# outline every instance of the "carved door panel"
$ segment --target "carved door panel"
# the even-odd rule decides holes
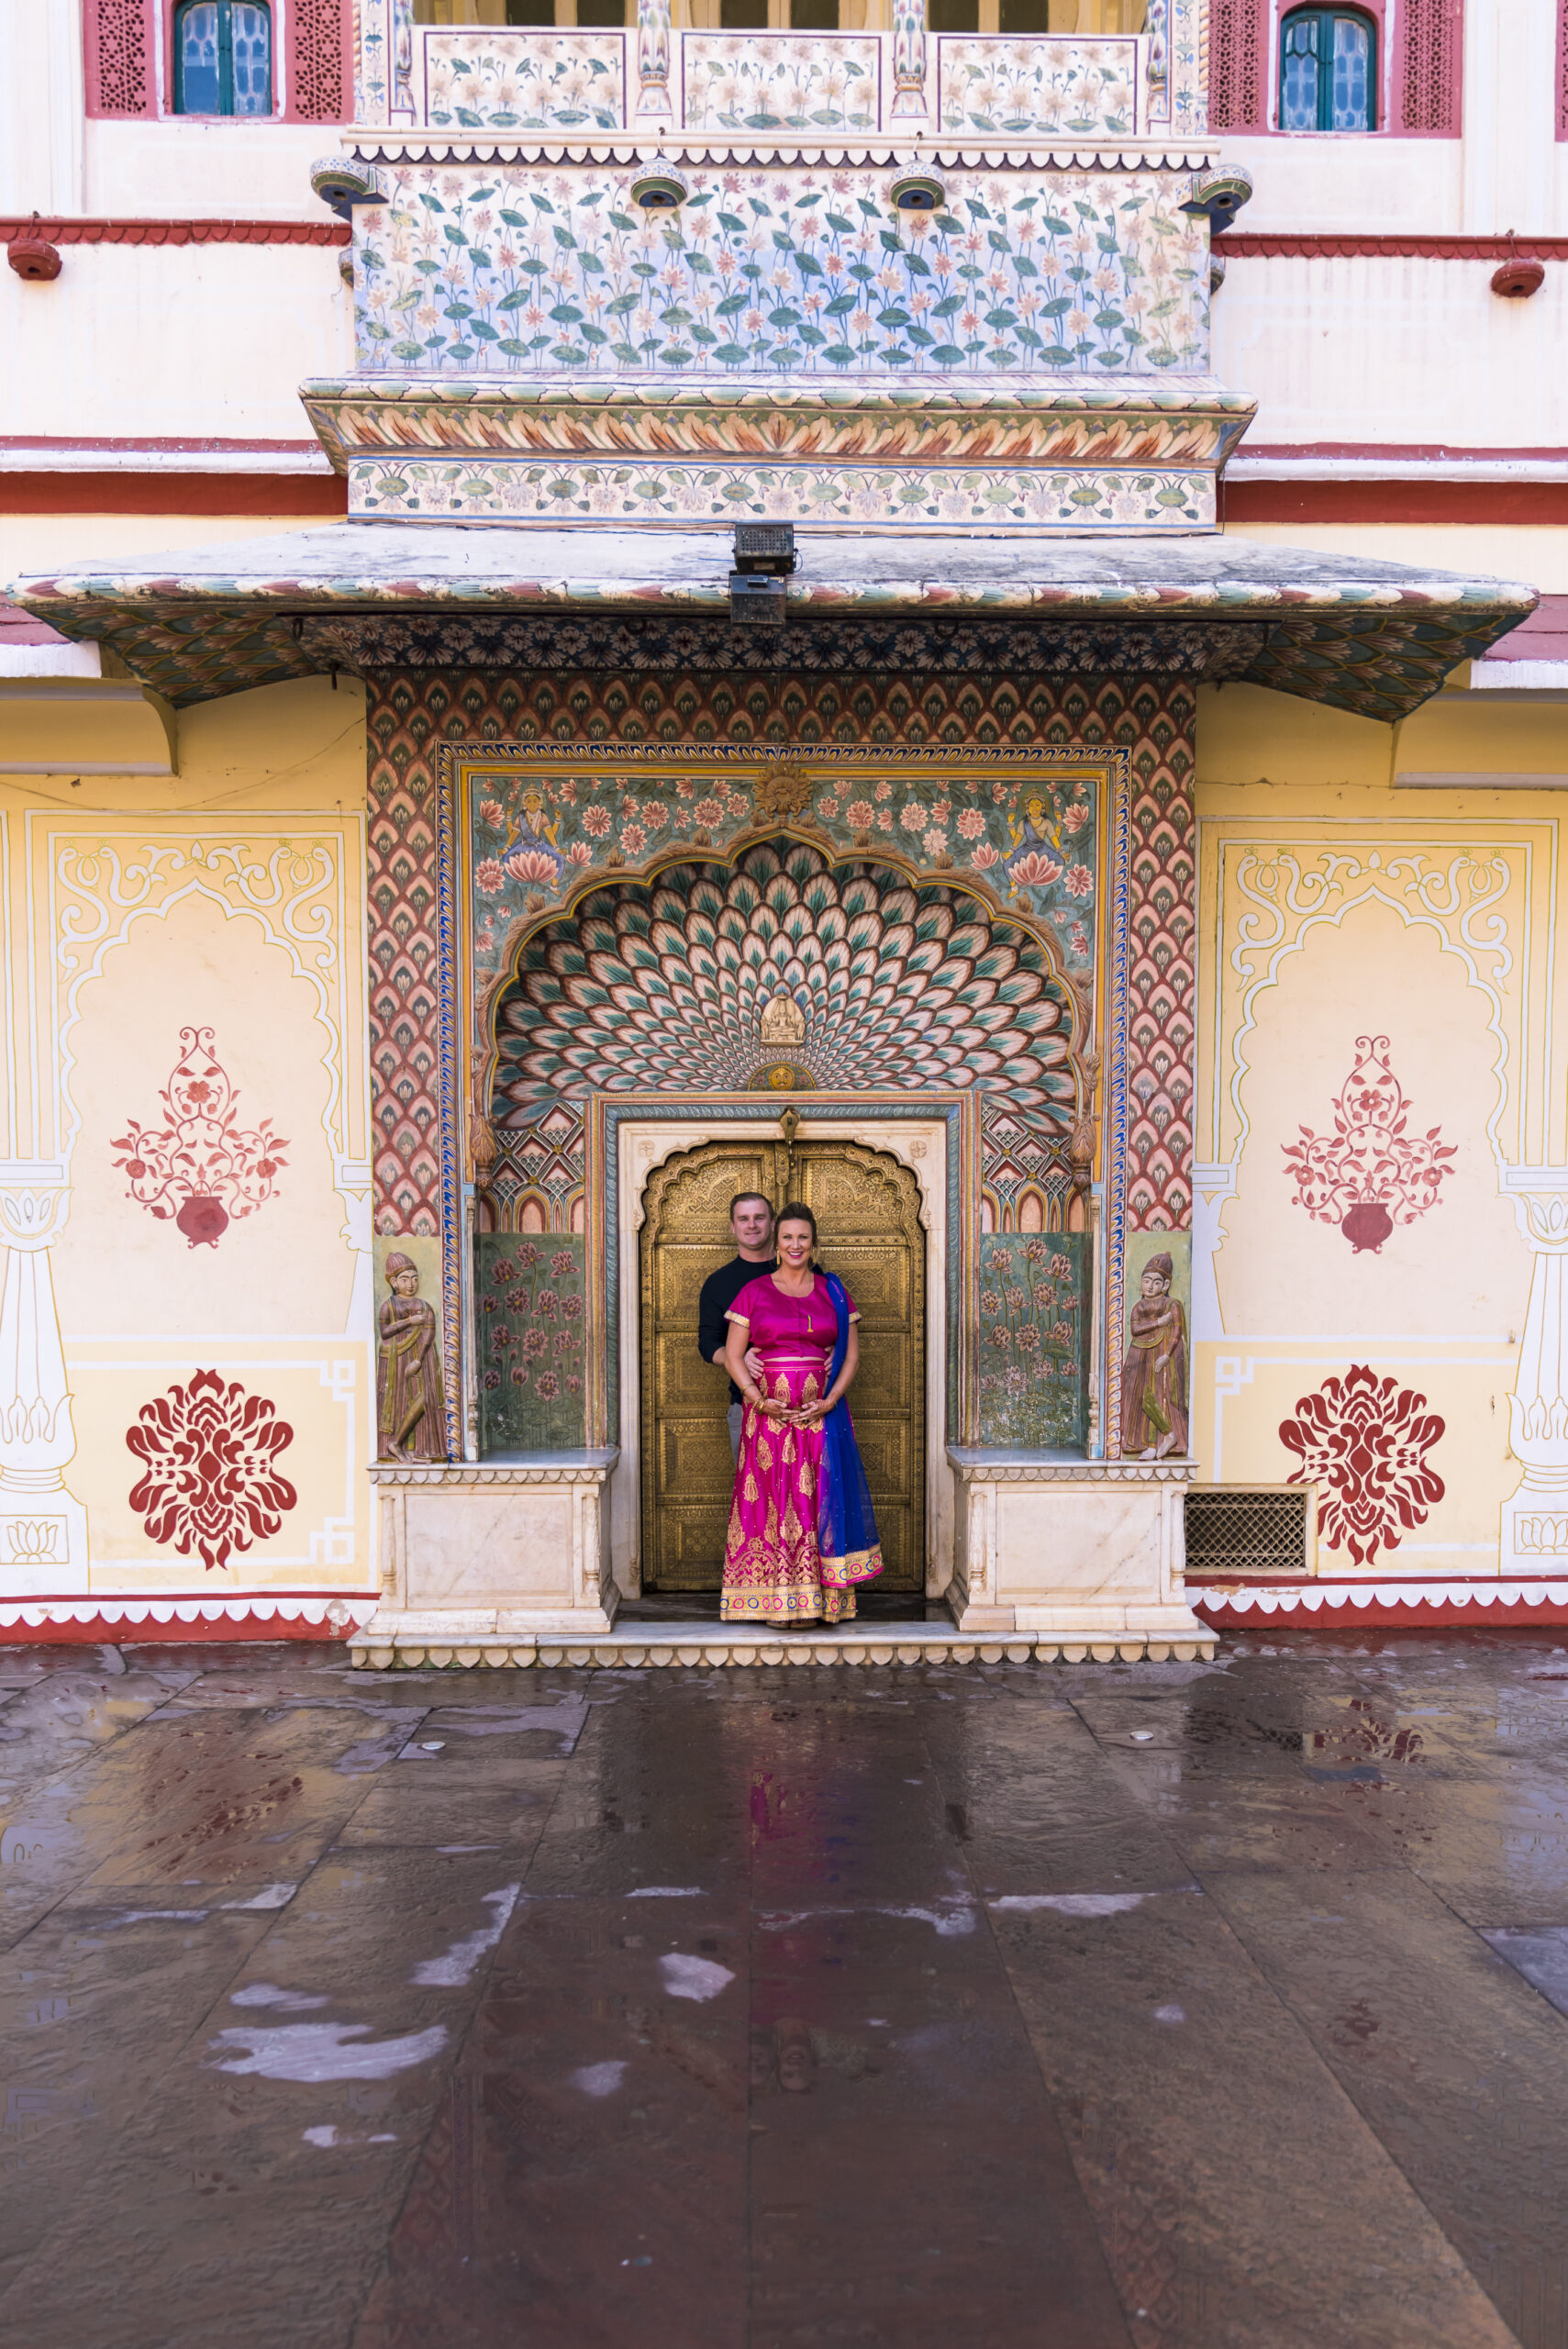
[[[925,1250],[915,1177],[892,1157],[850,1142],[786,1143],[712,1143],[668,1163],[649,1180],[641,1240],[642,1353],[642,1582],[649,1591],[717,1590],[733,1483],[723,1374],[702,1364],[696,1347],[698,1297],[703,1280],[734,1252],[727,1213],[735,1192],[755,1188],[780,1205],[787,1195],[806,1201],[817,1217],[824,1266],[841,1275],[861,1313],[861,1368],[849,1399],[877,1518],[886,1568],[877,1588],[917,1592],[923,1588],[925,1508]]]

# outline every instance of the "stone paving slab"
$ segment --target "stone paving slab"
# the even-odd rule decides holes
[[[1545,1633],[1229,1639],[1217,1656],[1027,1667],[867,1626],[862,1641],[910,1653],[892,1673],[768,1664],[728,1670],[700,1625],[643,1640],[691,1657],[684,1670],[365,1668],[337,1649],[204,1649],[105,1660],[45,1649],[0,1676],[0,2339],[45,2349],[1563,2349],[1568,2341],[1568,1656]]]

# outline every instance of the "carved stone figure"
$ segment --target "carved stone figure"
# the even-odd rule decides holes
[[[1121,1375],[1121,1449],[1123,1457],[1154,1459],[1185,1455],[1188,1451],[1188,1372],[1185,1320],[1181,1304],[1171,1293],[1173,1266],[1170,1253],[1161,1253],[1149,1260],[1141,1277],[1140,1300],[1132,1307],[1129,1343]]]
[[[780,991],[773,996],[762,1009],[759,1028],[760,1041],[765,1046],[798,1045],[806,1040],[806,1019],[798,1005],[787,992]]]
[[[406,1254],[391,1252],[384,1267],[390,1293],[381,1306],[378,1317],[380,1341],[377,1368],[378,1458],[401,1461],[444,1460],[446,1456],[445,1403],[434,1308],[418,1296],[419,1270]]]

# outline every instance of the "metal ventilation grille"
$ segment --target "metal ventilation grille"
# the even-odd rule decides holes
[[[1307,1571],[1307,1496],[1305,1490],[1255,1491],[1220,1488],[1189,1492],[1184,1510],[1187,1572],[1249,1575],[1301,1575]]]

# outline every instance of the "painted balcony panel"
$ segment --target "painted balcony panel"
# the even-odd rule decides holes
[[[629,207],[630,169],[606,161],[543,173],[520,165],[400,168],[390,202],[355,209],[355,273],[358,364],[368,373],[528,375],[966,380],[1005,373],[1038,379],[1202,375],[1208,351],[1207,227],[1183,211],[1184,174],[949,173],[946,209],[927,216],[893,210],[886,171],[796,166],[779,172],[692,170],[690,197],[678,212],[648,218]]]
[[[1138,98],[1149,43],[1136,39],[1073,40],[939,35],[936,43],[941,129],[984,137],[1061,136],[1133,138],[1144,127]]]
[[[984,526],[1072,534],[1203,532],[1215,528],[1217,474],[1251,417],[1251,402],[1207,384],[950,386],[665,383],[416,381],[362,377],[304,385],[305,406],[335,466],[347,476],[351,514],[428,521],[451,518],[719,524],[751,518],[961,533]]]
[[[479,130],[614,130],[624,126],[627,36],[621,32],[507,32],[481,28],[418,28],[417,70],[422,78],[425,119],[433,127]]]
[[[875,131],[882,118],[882,41],[875,36],[825,36],[814,34],[718,35],[684,33],[681,40],[681,85],[684,125],[688,131],[795,132],[821,134]]]
[[[358,0],[354,119],[361,123],[459,128],[625,128],[632,121],[695,131],[850,135],[934,124],[980,139],[1026,136],[1129,137],[1158,129],[1185,139],[1202,135],[1206,125],[1202,0],[1150,0],[1146,12],[1120,14],[1121,29],[1103,36],[1063,33],[992,37],[928,34],[920,0],[894,7],[891,30],[829,33],[673,28],[671,0],[642,0],[621,34],[484,26],[428,26],[415,23],[412,0]],[[605,94],[595,89],[586,115],[562,111],[557,85],[582,69],[576,61],[550,72],[536,61],[563,42],[609,73],[610,42],[620,59],[622,113],[604,123]],[[454,103],[448,69],[466,65],[469,91]],[[515,99],[537,101],[550,91],[545,112],[519,110]],[[624,52],[637,42],[637,73]]]
[[[1052,536],[1196,535],[1216,529],[1215,475],[1211,468],[1118,467],[1096,462],[1083,467],[853,466],[828,463],[681,464],[633,459],[623,462],[482,461],[466,463],[356,458],[350,470],[350,511],[355,515],[415,520],[579,521],[625,528],[637,524],[721,524],[751,519],[965,533],[978,528],[1049,531]]]

